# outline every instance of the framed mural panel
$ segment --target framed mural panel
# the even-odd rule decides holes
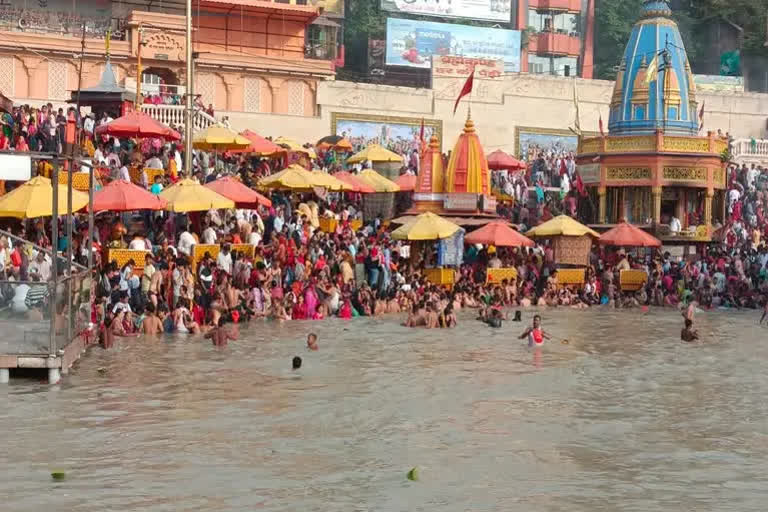
[[[518,158],[527,162],[532,162],[542,151],[546,154],[557,156],[571,153],[575,156],[578,152],[578,136],[569,130],[551,129],[519,126],[515,128],[515,153]],[[598,134],[591,132],[584,132],[582,136],[586,137],[597,136]]]
[[[385,116],[334,112],[331,115],[331,126],[330,133],[345,137],[352,143],[355,152],[371,144],[378,144],[401,155],[407,155],[412,149],[417,149],[422,120],[422,118]],[[427,142],[434,133],[442,148],[442,120],[436,120],[424,119],[424,136]]]

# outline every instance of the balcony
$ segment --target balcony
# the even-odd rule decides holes
[[[580,55],[580,47],[581,43],[580,38],[576,35],[571,35],[567,33],[553,32],[540,32],[532,35],[529,39],[528,51],[533,54],[542,55],[572,56],[577,57]]]
[[[544,11],[556,11],[581,12],[581,0],[529,0],[529,8]]]

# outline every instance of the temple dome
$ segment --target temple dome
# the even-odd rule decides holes
[[[642,15],[633,28],[621,62],[612,98],[608,127],[611,135],[651,134],[660,129],[670,134],[697,135],[698,129],[697,106],[695,96],[695,86],[684,46],[677,24],[671,18],[672,13],[666,0],[645,0]]]
[[[464,193],[491,194],[490,173],[486,157],[473,123],[472,119],[467,119],[463,132],[458,139],[451,154],[446,171],[445,193]]]

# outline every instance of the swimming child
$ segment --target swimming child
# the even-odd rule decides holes
[[[309,350],[315,351],[319,350],[319,347],[317,343],[317,335],[314,333],[310,333],[307,337],[307,346]]]
[[[540,315],[535,315],[533,319],[533,325],[527,329],[520,335],[519,339],[523,339],[528,338],[528,346],[530,347],[543,345],[545,339],[551,339],[550,335],[541,328],[541,319]]]
[[[300,369],[302,365],[302,358],[298,356],[294,356],[292,360],[292,368],[294,371]]]
[[[693,323],[691,319],[686,319],[684,328],[681,331],[681,340],[684,342],[693,342],[699,340],[699,336],[697,331],[693,329]]]

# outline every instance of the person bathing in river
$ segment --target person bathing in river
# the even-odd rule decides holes
[[[681,340],[684,342],[693,342],[699,340],[699,336],[697,331],[693,329],[693,322],[690,318],[685,320],[685,325],[681,332]]]
[[[307,345],[308,349],[312,351],[316,351],[319,350],[319,346],[317,342],[318,336],[314,333],[310,333],[307,337]]]
[[[550,335],[541,328],[541,319],[540,315],[535,315],[533,319],[533,325],[527,329],[520,335],[519,339],[523,339],[528,338],[528,346],[531,347],[535,346],[539,347],[543,345],[545,339],[547,340],[551,339]]]
[[[220,317],[217,326],[215,327],[205,334],[205,339],[211,339],[214,346],[221,347],[226,346],[229,340],[235,341],[237,338],[236,334],[225,327],[225,321],[223,317]]]

